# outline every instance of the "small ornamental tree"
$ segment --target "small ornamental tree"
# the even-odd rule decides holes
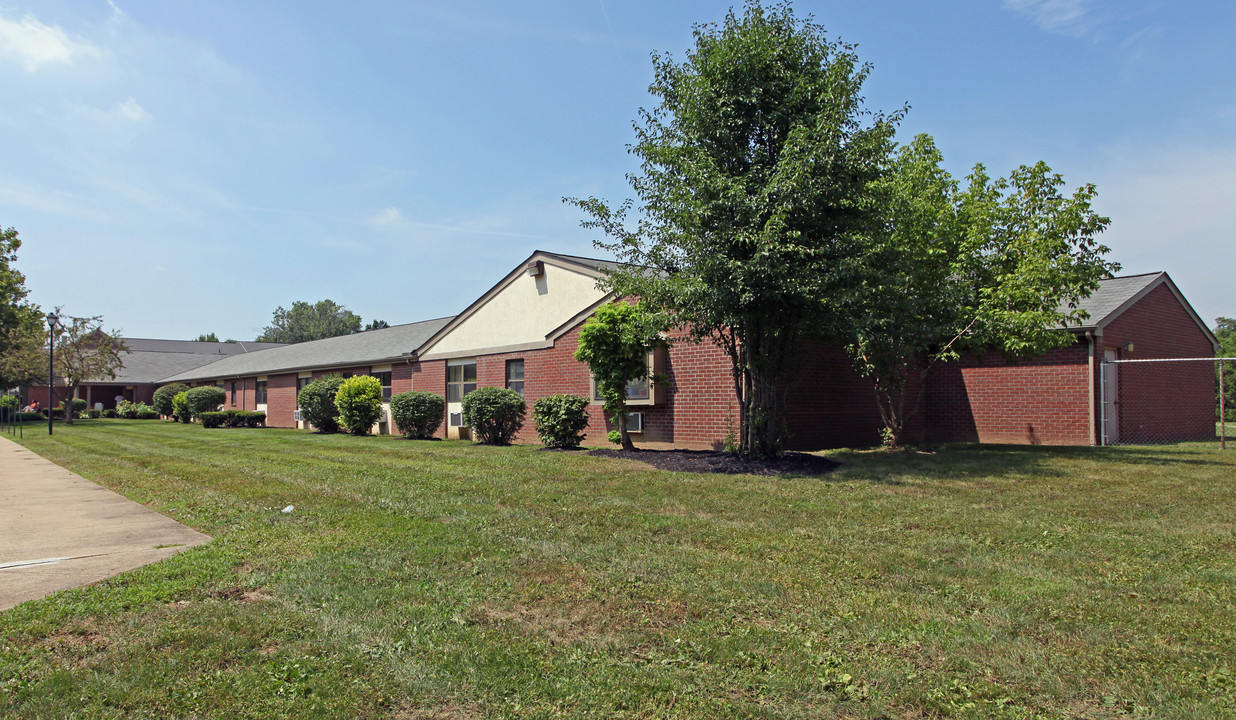
[[[482,387],[464,396],[462,402],[463,419],[465,424],[469,426],[476,432],[477,440],[483,444],[508,445],[522,426],[526,412],[526,403],[517,391],[495,387]]]
[[[183,391],[178,393],[174,396],[172,401],[174,418],[183,423],[188,423],[192,420],[187,397],[187,391]]]
[[[152,402],[154,407],[161,415],[168,416],[174,416],[173,399],[177,394],[188,390],[189,386],[183,383],[173,383],[159,388],[154,392]]]
[[[410,391],[391,397],[390,408],[393,421],[403,435],[410,438],[426,439],[432,437],[442,423],[445,411],[445,399],[436,393],[425,391]]]
[[[546,447],[557,448],[578,448],[583,441],[589,420],[587,412],[589,401],[588,397],[566,394],[561,394],[538,399],[533,403],[533,418],[538,436]]]
[[[198,417],[201,413],[217,411],[226,401],[226,393],[221,387],[213,386],[193,387],[186,391],[187,410],[194,417]]]
[[[129,348],[116,330],[109,333],[102,330],[102,317],[76,317],[61,315],[61,322],[56,328],[54,363],[66,386],[65,394],[74,398],[81,383],[90,380],[115,379],[121,369]],[[72,423],[72,413],[68,413],[65,422]]]
[[[339,427],[337,418],[336,395],[343,382],[341,377],[334,375],[328,375],[312,382],[302,388],[297,397],[303,418],[321,433],[338,433]]]
[[[666,344],[661,334],[669,327],[665,316],[650,312],[641,304],[634,305],[619,301],[602,306],[584,325],[580,332],[575,358],[588,365],[596,383],[598,393],[604,400],[604,410],[615,418],[623,449],[631,450],[635,449],[627,429],[627,388],[630,383],[649,378],[647,355],[652,348]]]
[[[336,393],[335,401],[340,425],[352,435],[367,435],[381,414],[382,394],[381,381],[372,376],[364,375],[351,377],[343,380]]]

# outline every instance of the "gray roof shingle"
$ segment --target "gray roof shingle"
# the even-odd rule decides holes
[[[114,380],[102,379],[91,382],[133,384],[154,383],[169,375],[186,371],[234,355],[281,347],[279,343],[221,343],[158,339],[124,338],[129,350],[123,357],[123,365]]]
[[[215,362],[164,377],[161,382],[191,381],[270,374],[290,371],[373,364],[402,359],[404,355],[417,349],[431,336],[454,318],[442,318],[284,346],[220,359]]]
[[[1078,308],[1084,310],[1090,317],[1083,323],[1074,328],[1082,330],[1094,329],[1103,324],[1126,303],[1152,284],[1158,281],[1166,273],[1160,272],[1117,277],[1101,280],[1099,288],[1078,303]],[[1061,309],[1067,312],[1067,307]]]

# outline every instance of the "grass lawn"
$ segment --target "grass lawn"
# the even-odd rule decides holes
[[[155,565],[0,613],[0,718],[734,718],[1097,717],[1231,718],[1236,712],[1236,450],[1221,455],[1215,445],[1064,449],[952,446],[928,453],[832,452],[844,467],[823,479],[667,474],[636,463],[526,447],[492,448],[459,443],[323,436],[283,430],[210,430],[161,422],[93,421],[24,436],[27,448],[214,537],[214,542]]]

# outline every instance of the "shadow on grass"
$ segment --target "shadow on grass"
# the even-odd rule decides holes
[[[850,470],[837,480],[864,480],[895,484],[898,476],[918,474],[969,479],[988,478],[1011,474],[1063,477],[1075,472],[1075,467],[1058,465],[1057,460],[1098,462],[1116,465],[1236,467],[1236,453],[1229,455],[1220,451],[1216,443],[1184,443],[1175,445],[1102,447],[1053,447],[1018,445],[942,444],[923,445],[897,451],[848,449],[829,451],[828,455]]]

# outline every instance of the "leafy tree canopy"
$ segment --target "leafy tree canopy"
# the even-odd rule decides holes
[[[78,317],[60,315],[59,323],[56,328],[54,361],[56,370],[66,384],[68,397],[75,397],[77,389],[82,382],[89,380],[114,380],[123,365],[123,358],[129,349],[117,330],[106,332],[102,329],[102,316]],[[70,416],[65,422],[73,422]]]
[[[290,309],[285,309],[281,306],[275,309],[271,326],[266,327],[256,340],[260,342],[297,343],[355,333],[361,330],[362,318],[331,300],[325,299],[313,304],[303,301],[295,301]]]
[[[1037,356],[1075,341],[1066,328],[1087,318],[1077,303],[1121,266],[1104,258],[1109,250],[1095,239],[1111,222],[1091,209],[1096,187],[1088,184],[1066,195],[1063,178],[1042,162],[1014,170],[1007,178],[990,179],[982,165],[975,166],[964,190],[942,166],[942,156],[930,137],[922,134],[896,152],[886,176],[878,185],[884,209],[882,229],[873,239],[876,252],[869,283],[874,290],[857,319],[852,347],[859,371],[873,379],[889,445],[899,444],[905,424],[918,408],[924,379],[935,362],[955,358],[964,351],[996,350],[1011,359]]]
[[[194,341],[201,342],[211,342],[216,343],[220,342],[217,335],[213,332],[209,332],[198,336]]]
[[[780,454],[785,431],[785,391],[797,338],[808,332],[841,333],[866,299],[867,259],[880,210],[874,188],[889,155],[899,112],[886,116],[865,109],[861,89],[870,71],[850,45],[828,39],[822,26],[797,18],[788,4],[767,8],[750,1],[741,17],[731,10],[720,25],[696,25],[694,47],[680,64],[666,55],[653,55],[654,79],[650,91],[661,103],[651,110],[641,110],[632,152],[642,160],[641,171],[628,179],[639,202],[639,217],[628,223],[632,200],[615,209],[598,199],[570,200],[592,217],[583,226],[603,230],[609,239],[595,243],[631,265],[608,276],[608,287],[621,296],[637,296],[652,307],[670,312],[699,339],[709,338],[729,355],[741,414],[739,453],[760,457]]]
[[[0,389],[31,383],[45,374],[45,347],[47,336],[43,323],[43,316],[38,306],[27,301],[28,290],[25,286],[25,276],[14,267],[21,241],[15,228],[0,229]]]
[[[588,365],[596,383],[598,393],[604,400],[604,409],[616,419],[623,449],[634,449],[626,426],[627,407],[626,402],[628,384],[650,377],[646,354],[654,347],[664,344],[662,333],[669,327],[666,316],[649,311],[646,306],[618,301],[603,305],[585,323],[580,332],[575,358]]]
[[[388,328],[391,326],[386,321],[374,319],[364,327],[364,331],[368,331]]]

